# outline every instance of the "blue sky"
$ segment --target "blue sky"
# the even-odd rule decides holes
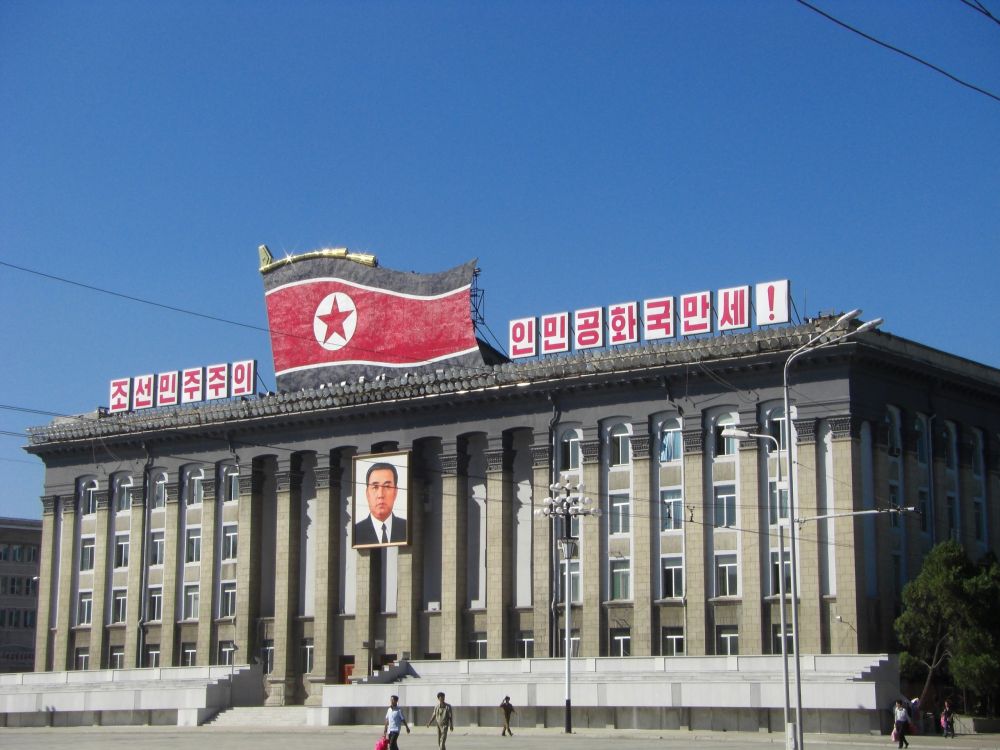
[[[850,33],[792,0],[749,2],[64,2],[0,1],[0,261],[87,284],[261,327],[266,323],[256,247],[266,243],[276,255],[338,245],[375,254],[385,267],[432,273],[478,257],[488,325],[504,343],[510,318],[788,277],[799,316],[861,307],[865,318],[885,317],[885,331],[1000,367],[1000,341],[993,311],[1000,221],[1000,103]],[[78,414],[105,404],[110,378],[255,357],[272,386],[270,343],[265,333],[130,302],[0,266],[0,308],[5,356],[0,363],[0,404],[0,431],[17,433],[50,419],[21,409]],[[1000,25],[957,0],[887,1],[814,0],[825,11],[981,87],[1000,95]],[[41,463],[21,450],[26,440],[0,433],[0,515],[40,517]]]

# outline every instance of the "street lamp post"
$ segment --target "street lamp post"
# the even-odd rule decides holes
[[[565,733],[572,733],[571,684],[571,584],[570,563],[576,547],[576,538],[572,536],[571,522],[574,517],[587,515],[600,516],[600,509],[588,507],[592,500],[582,496],[584,488],[583,481],[576,484],[569,482],[567,476],[563,474],[560,481],[549,486],[553,496],[545,499],[543,508],[539,511],[543,516],[553,519],[560,518],[562,522],[562,536],[559,542],[566,565],[564,592],[565,658]]]
[[[789,388],[789,370],[792,363],[797,359],[807,354],[836,344],[848,338],[874,329],[882,324],[883,319],[879,318],[865,323],[854,329],[830,337],[831,332],[861,315],[861,310],[856,309],[842,315],[831,325],[792,352],[785,361],[783,372],[783,391],[784,413],[788,438],[787,467],[789,506],[789,517],[795,519],[795,486],[792,459],[792,450],[795,443],[790,407]],[[796,523],[791,523],[790,530],[791,579],[792,597],[792,630],[796,699],[797,744],[800,749],[804,747],[803,740],[804,732],[803,727],[798,614],[798,587],[796,537]]]

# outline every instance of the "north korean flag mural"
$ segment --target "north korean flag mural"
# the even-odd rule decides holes
[[[470,293],[476,261],[436,274],[409,273],[379,268],[372,256],[349,253],[342,249],[317,251],[275,261],[262,246],[261,261],[277,385],[280,390],[297,390],[365,375],[372,377],[382,372],[413,372],[445,366],[482,366],[485,362],[472,322]]]

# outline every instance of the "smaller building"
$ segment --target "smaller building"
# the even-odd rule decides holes
[[[38,599],[39,553],[42,531],[42,521],[30,519],[0,518],[0,672],[32,671],[34,665],[35,639]]]

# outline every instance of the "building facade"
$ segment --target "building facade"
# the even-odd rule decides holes
[[[800,523],[797,550],[801,651],[820,655],[898,651],[891,632],[904,586],[935,542],[955,537],[975,556],[1000,549],[1000,372],[885,333],[864,333],[797,360],[791,372],[791,420],[784,414],[782,368],[791,353],[834,322],[825,317],[785,328],[475,368],[392,375],[255,398],[110,416],[98,413],[32,430],[29,451],[46,462],[35,670],[263,663],[269,704],[318,703],[321,688],[395,660],[561,656],[564,583],[569,564],[573,651],[582,656],[772,654],[781,651],[780,580],[792,571],[779,546],[791,523],[784,471],[793,466],[797,519],[911,506],[920,512],[841,516]],[[385,453],[408,455],[408,544],[358,549],[351,545],[359,487],[353,475],[355,459]],[[562,560],[557,541],[565,530],[538,512],[560,479],[579,481],[602,516],[575,518],[569,531],[580,542],[574,560]],[[774,438],[728,438],[727,427]]]
[[[35,646],[41,537],[41,521],[28,519],[0,518],[0,672],[32,671],[35,661]]]

